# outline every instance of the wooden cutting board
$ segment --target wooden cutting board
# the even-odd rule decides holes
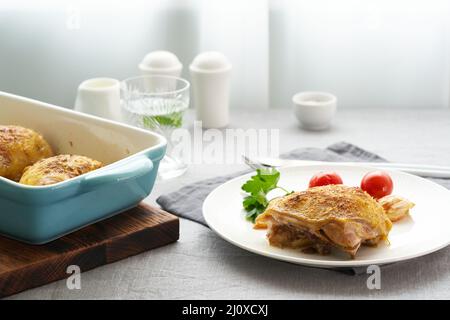
[[[115,216],[84,228],[45,245],[29,245],[0,236],[0,297],[11,295],[27,289],[39,286],[68,277],[67,266],[76,265],[80,267],[81,272],[125,258],[139,253],[177,241],[179,237],[179,222],[178,218],[158,208],[142,203],[138,206]]]

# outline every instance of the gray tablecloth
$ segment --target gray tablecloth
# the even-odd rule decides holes
[[[202,225],[182,218],[180,224],[180,238],[178,242],[82,273],[82,290],[68,290],[65,279],[15,295],[9,299],[240,299],[410,299],[450,299],[450,246],[429,255],[382,269],[381,290],[369,290],[366,284],[369,274],[353,277],[340,273],[285,263],[250,253],[230,244]],[[231,107],[231,128],[276,128],[280,130],[280,151],[285,152],[291,151],[294,147],[314,146],[323,148],[337,141],[351,141],[393,161],[437,165],[450,165],[450,109],[433,109],[424,104],[422,108],[389,109],[339,108],[332,129],[321,132],[311,132],[300,129],[290,108],[268,109],[261,112]],[[182,186],[213,177],[243,170],[243,165],[202,164],[191,164],[186,174],[176,179],[163,180],[156,183],[151,194],[145,201],[153,206],[158,197],[176,191]],[[194,119],[194,110],[188,110],[187,115]]]

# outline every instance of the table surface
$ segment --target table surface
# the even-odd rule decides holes
[[[391,299],[402,298],[417,299],[421,298],[440,299],[450,299],[450,246],[430,255],[401,264],[388,266],[381,270],[381,290],[369,290],[366,284],[368,275],[351,276],[331,271],[304,267],[281,262],[247,252],[228,243],[204,226],[181,218],[180,240],[176,243],[117,262],[81,274],[81,290],[68,290],[65,279],[15,295],[8,299],[355,299],[374,298]],[[310,132],[300,129],[290,110],[232,111],[232,128],[280,128],[280,151],[284,152],[300,147],[325,147],[337,141],[347,141],[376,153],[392,161],[418,163],[450,165],[450,109],[418,110],[339,110],[332,129],[322,132]],[[169,181],[158,181],[151,195],[145,201],[152,204],[158,196],[195,181],[244,169],[243,164],[225,165],[191,165],[184,176]]]

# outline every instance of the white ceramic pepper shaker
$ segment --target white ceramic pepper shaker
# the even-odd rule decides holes
[[[142,75],[164,75],[169,76],[180,77],[182,70],[182,65],[176,55],[168,51],[158,50],[149,53],[144,57],[142,61],[138,66],[140,70]]]
[[[190,66],[191,80],[193,91],[193,98],[196,111],[197,120],[202,121],[203,128],[219,128],[226,127],[229,122],[229,98],[230,86],[231,64],[227,58],[221,53],[212,51],[202,53],[196,56]]]

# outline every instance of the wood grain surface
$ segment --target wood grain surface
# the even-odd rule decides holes
[[[178,218],[158,208],[142,203],[140,205],[115,216],[84,228],[45,245],[32,245],[26,244],[0,236],[0,298],[28,289],[71,276],[67,272],[67,267],[71,265],[78,265],[82,272],[103,265],[158,247],[177,241],[179,237],[179,222]]]

